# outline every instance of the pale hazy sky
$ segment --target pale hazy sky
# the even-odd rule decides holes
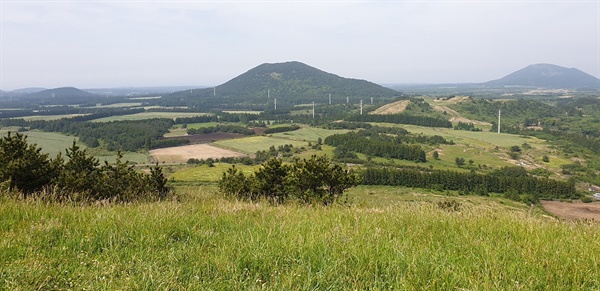
[[[218,85],[262,63],[298,61],[344,77],[364,79],[378,83],[426,83],[481,82],[499,78],[533,63],[550,63],[566,67],[575,67],[596,77],[600,77],[600,1],[309,1],[48,1],[0,0],[1,62],[0,89],[9,90],[33,86],[50,88],[68,86],[83,88],[178,85]]]

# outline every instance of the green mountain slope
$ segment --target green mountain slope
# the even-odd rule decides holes
[[[215,104],[219,100],[223,103],[259,103],[264,104],[275,98],[280,102],[291,104],[297,104],[310,102],[327,103],[329,94],[333,95],[332,99],[337,101],[346,100],[346,97],[357,98],[384,97],[389,98],[401,95],[397,91],[363,80],[344,78],[315,68],[299,62],[284,62],[286,63],[262,64],[252,69],[215,88],[211,88],[183,91],[174,93],[169,97],[178,98],[212,98]]]

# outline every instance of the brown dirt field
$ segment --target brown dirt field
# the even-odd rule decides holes
[[[571,203],[555,201],[540,201],[545,209],[545,210],[563,219],[569,220],[588,219],[600,221],[600,202],[587,203],[575,202]]]
[[[410,100],[403,100],[399,101],[387,104],[369,113],[372,114],[395,114],[400,113],[406,110],[406,107],[410,104]]]
[[[201,159],[229,157],[239,157],[248,156],[245,154],[217,147],[207,144],[195,144],[191,145],[158,149],[149,151],[150,156],[152,157],[153,161],[160,163],[184,163],[192,158]]]

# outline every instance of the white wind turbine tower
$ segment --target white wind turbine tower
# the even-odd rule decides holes
[[[501,115],[501,110],[499,110],[498,115],[498,131],[496,132],[500,133],[500,129]]]
[[[361,98],[360,103],[360,115],[364,114],[363,113],[363,101]]]

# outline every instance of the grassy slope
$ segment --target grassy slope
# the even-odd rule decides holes
[[[356,191],[383,193],[390,199],[398,195],[410,197],[403,202],[397,199],[380,206],[371,205],[326,207],[289,205],[274,207],[264,203],[235,202],[217,198],[209,188],[191,188],[181,202],[167,202],[83,207],[3,200],[0,204],[0,289],[274,289],[471,289],[480,290],[517,289],[600,289],[598,253],[600,249],[597,239],[600,234],[599,226],[582,223],[566,223],[516,207],[505,207],[492,201],[469,197],[452,197],[463,203],[459,212],[442,210],[436,204],[417,199],[420,194],[400,193],[381,188],[361,189]]]

